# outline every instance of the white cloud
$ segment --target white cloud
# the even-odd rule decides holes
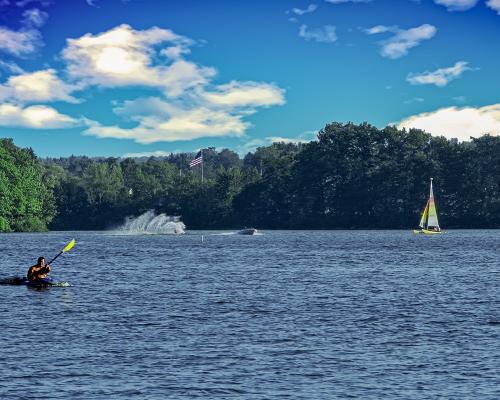
[[[20,106],[6,103],[4,104],[0,104],[0,126],[8,126],[28,128],[39,129],[54,129],[67,128],[81,125],[82,122],[67,115],[61,114],[56,110],[54,108],[42,105],[35,105],[24,108]]]
[[[185,48],[193,44],[192,40],[176,34],[170,30],[155,27],[141,31],[134,30],[128,25],[124,24],[106,32],[97,35],[87,34],[77,39],[67,39],[67,46],[63,51],[63,58],[68,62],[68,72],[73,78],[81,80],[89,84],[94,84],[106,87],[115,87],[136,85],[161,88],[170,96],[178,96],[186,89],[205,85],[215,74],[214,68],[201,67],[191,62],[181,59],[175,59],[171,65],[159,65],[154,63],[156,52],[154,47],[167,43],[178,49],[163,50],[160,54],[172,57],[188,52]]]
[[[203,137],[242,136],[250,125],[244,121],[245,117],[255,112],[257,107],[267,107],[284,103],[284,91],[272,84],[249,82],[238,82],[234,81],[225,85],[220,85],[209,91],[200,90],[190,94],[188,105],[178,101],[174,103],[158,97],[143,98],[126,101],[121,105],[115,107],[113,111],[118,115],[138,123],[135,127],[126,129],[115,126],[92,125],[85,133],[96,136],[133,139],[141,143],[149,143],[161,141],[191,140]]]
[[[16,56],[26,55],[35,52],[37,46],[40,42],[40,37],[38,31],[29,29],[27,30],[13,31],[5,27],[0,27],[0,51],[6,52]]]
[[[33,27],[37,28],[43,26],[47,20],[48,18],[48,13],[45,12],[38,9],[31,9],[23,12],[23,18],[24,16],[23,24],[28,27]]]
[[[173,59],[177,59],[181,57],[182,55],[190,53],[190,49],[184,46],[178,45],[174,46],[172,46],[165,48],[160,51],[160,54],[168,58]]]
[[[153,157],[165,157],[170,156],[170,152],[158,150],[158,151],[145,152],[141,152],[127,153],[122,156],[122,158],[132,158]]]
[[[336,31],[336,27],[331,25],[326,25],[322,28],[310,29],[309,31],[307,25],[303,24],[299,30],[299,36],[307,40],[313,40],[317,42],[328,43],[334,43],[337,39]]]
[[[36,8],[32,9],[26,10],[22,13],[23,18],[21,22],[23,27],[18,31],[12,30],[4,26],[0,26],[0,52],[4,52],[16,56],[25,56],[33,53],[43,44],[38,28],[44,25],[48,17],[47,13]],[[35,0],[24,0],[16,3],[19,8]],[[2,1],[0,6],[9,6],[10,2]],[[42,6],[48,2],[41,1]]]
[[[158,97],[151,97],[147,98],[141,98],[133,100],[127,100],[121,105],[114,108],[113,111],[118,115],[125,117],[130,120],[135,121],[140,121],[147,116],[156,116],[159,118],[167,118],[177,112],[177,107],[174,106]]]
[[[397,33],[399,29],[397,26],[390,26],[378,25],[371,28],[365,29],[364,32],[370,35],[383,33],[388,32],[390,32]]]
[[[411,73],[407,76],[407,80],[410,84],[415,85],[427,85],[432,84],[437,86],[442,87],[446,86],[449,82],[458,78],[466,71],[471,70],[468,66],[468,62],[463,61],[455,62],[455,65],[451,67],[437,69],[436,71],[430,72],[427,71],[421,74]]]
[[[441,5],[445,6],[448,10],[449,11],[465,11],[474,7],[478,2],[478,0],[434,0],[435,3]]]
[[[242,119],[255,110],[248,109],[237,111],[231,108],[218,109],[202,104],[190,107],[180,107],[159,98],[144,98],[131,101],[127,101],[120,107],[114,109],[115,113],[138,123],[134,128],[122,128],[118,126],[104,126],[93,122],[84,134],[100,137],[109,137],[123,139],[131,139],[141,143],[166,142],[184,140],[190,140],[205,137],[242,136],[250,125]]]
[[[167,29],[153,28],[138,32],[127,25],[122,25],[97,35],[88,34],[76,39],[69,39],[67,45],[62,54],[68,65],[67,69],[70,76],[82,85],[96,85],[104,87],[119,87],[142,86],[158,89],[160,96],[130,100],[115,105],[113,112],[136,125],[124,127],[119,124],[105,126],[97,122],[90,122],[84,133],[98,137],[129,139],[142,143],[165,141],[192,140],[203,137],[242,136],[250,125],[244,118],[256,112],[256,108],[284,104],[284,91],[274,84],[236,81],[215,86],[210,83],[216,72],[213,68],[205,67],[186,60],[183,56],[190,53],[189,48],[194,42]]]
[[[213,68],[205,67],[201,67],[191,62],[183,60],[177,60],[172,65],[165,69],[159,70],[157,85],[163,86],[166,95],[175,97],[181,95],[185,90],[204,86],[209,82],[209,78],[213,77],[216,73]]]
[[[197,92],[190,97],[190,104],[173,103],[158,97],[143,98],[127,101],[113,109],[116,114],[138,124],[132,128],[122,128],[118,126],[103,126],[99,124],[92,124],[84,133],[100,137],[107,137],[132,139],[140,143],[151,143],[161,141],[191,140],[204,137],[243,136],[250,124],[243,119],[254,112],[256,107],[266,107],[284,103],[283,91],[274,85],[251,82],[232,82],[226,85],[221,85],[209,92],[201,91]]]
[[[457,138],[462,141],[467,140],[471,137],[479,137],[485,134],[500,135],[500,103],[492,105],[478,108],[468,107],[461,108],[453,107],[444,108],[431,112],[419,114],[405,119],[397,124],[399,128],[416,128],[424,130],[434,135],[450,138]]]
[[[488,0],[486,3],[487,6],[498,13],[499,16],[500,14],[500,0]]]
[[[72,92],[79,88],[75,85],[71,85],[64,82],[58,78],[55,69],[48,69],[29,73],[25,73],[18,75],[14,75],[9,78],[5,84],[0,85],[0,101],[6,100],[10,102],[14,101],[23,103],[30,102],[40,102],[63,101],[75,103],[78,102],[75,98],[71,96]]]
[[[242,136],[250,124],[242,120],[242,115],[201,107],[190,109],[176,109],[169,107],[165,112],[169,117],[153,115],[135,116],[135,120],[140,121],[136,127],[127,129],[116,126],[105,126],[95,123],[85,130],[85,134],[103,138],[132,139],[143,144],[165,141],[191,140],[206,137]]]
[[[232,83],[217,86],[215,91],[207,92],[201,94],[205,100],[214,105],[234,107],[248,107],[263,106],[268,107],[274,105],[279,105],[284,104],[283,90],[271,84],[252,82],[239,82],[233,81]]]
[[[436,34],[437,30],[434,26],[428,24],[424,24],[420,26],[406,30],[395,27],[388,27],[379,25],[364,31],[369,34],[374,34],[386,32],[394,32],[393,36],[386,40],[381,42],[381,56],[392,59],[396,59],[408,54],[408,50],[419,45],[422,41],[430,39]]]
[[[291,9],[291,12],[297,15],[301,15],[299,16],[309,13],[311,13],[317,10],[318,6],[314,4],[310,4],[306,9],[294,8]]]

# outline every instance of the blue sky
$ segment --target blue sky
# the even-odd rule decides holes
[[[500,0],[324,0],[318,1],[270,0],[0,0],[0,137],[13,137],[17,145],[33,148],[39,156],[66,156],[70,155],[115,156],[193,151],[206,146],[228,147],[242,154],[275,141],[308,141],[326,124],[333,121],[369,122],[381,128],[388,124],[422,128],[433,134],[465,140],[487,133],[500,135]]]

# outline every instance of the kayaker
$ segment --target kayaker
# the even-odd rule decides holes
[[[50,265],[46,265],[45,263],[46,261],[44,257],[39,257],[38,260],[37,264],[32,266],[29,268],[27,277],[30,282],[33,282],[38,280],[47,278],[48,273],[50,273],[51,269]]]

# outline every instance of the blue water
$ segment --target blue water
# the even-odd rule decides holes
[[[78,245],[53,265],[53,279],[72,283],[73,287],[38,290],[26,287],[0,286],[0,399],[8,399],[332,399],[431,399],[500,399],[500,244],[498,231],[451,231],[439,236],[418,236],[406,231],[369,231],[272,232],[257,236],[222,235],[205,232],[194,232],[181,236],[123,236],[101,233],[0,234],[1,276],[22,275],[40,254],[50,257],[75,236]]]

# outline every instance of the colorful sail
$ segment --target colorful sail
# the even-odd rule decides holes
[[[427,224],[426,228],[428,229],[430,227],[435,228],[433,227],[439,228],[439,224],[437,216],[437,212],[433,194],[432,180],[431,178],[430,191],[430,195],[428,203],[428,217]]]
[[[419,225],[420,228],[424,228],[426,225],[426,221],[428,213],[429,207],[429,200],[426,204],[426,205],[422,214],[422,216]]]

